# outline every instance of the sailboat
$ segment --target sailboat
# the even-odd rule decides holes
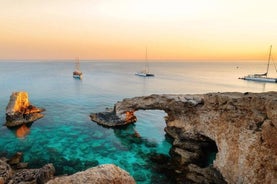
[[[267,69],[266,73],[258,74],[252,74],[239,78],[240,79],[253,81],[264,82],[270,82],[277,83],[277,78],[272,78],[268,77],[269,63],[270,65],[271,55],[272,45],[270,45],[269,55],[268,58]],[[277,73],[277,70],[276,71]]]
[[[135,75],[143,77],[154,77],[154,74],[149,72],[148,55],[147,57],[147,47],[146,49],[145,60],[146,64],[145,62],[145,66],[144,70],[140,71],[141,72],[136,72]]]
[[[80,69],[80,65],[79,58],[76,58],[75,69],[73,73],[73,78],[80,79],[82,79],[82,73]]]

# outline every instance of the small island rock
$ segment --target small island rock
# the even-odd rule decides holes
[[[8,127],[13,127],[18,126],[24,124],[33,122],[43,117],[44,115],[40,113],[45,110],[32,105],[29,101],[27,92],[13,92],[11,96],[10,95],[10,100],[6,108],[6,124],[4,124]]]

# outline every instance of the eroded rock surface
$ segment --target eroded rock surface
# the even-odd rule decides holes
[[[44,183],[53,184],[64,184],[62,183],[71,184],[104,184],[108,183],[125,184],[134,184],[135,182],[134,178],[127,172],[120,168],[112,164],[106,164],[91,168],[81,172],[78,172],[72,175],[66,176],[58,176],[54,178],[55,168],[53,164],[47,164],[42,167],[37,169],[33,169],[27,168],[28,164],[20,161],[22,160],[23,153],[18,152],[10,158],[0,157],[0,184],[46,184]],[[21,166],[24,165],[24,167]]]
[[[79,172],[69,176],[65,176],[57,177],[54,179],[47,182],[47,184],[59,184],[63,183],[70,184],[84,183],[89,184],[106,184],[110,183],[121,184],[135,184],[135,180],[127,172],[112,164],[106,164],[91,168],[81,172]]]
[[[154,109],[164,110],[168,115],[165,131],[174,139],[170,154],[172,158],[171,162],[175,163],[176,182],[181,183],[185,181],[188,183],[249,183],[277,183],[277,92],[255,93],[234,93],[212,93],[200,95],[155,95],[126,99],[114,105],[114,110],[110,113],[115,117],[113,121],[105,121],[105,117],[101,119],[102,122],[96,120],[97,114],[91,114],[92,120],[100,124],[104,122],[112,126],[118,126],[117,118],[123,123],[127,118],[127,112],[134,112],[141,109],[147,110]],[[212,165],[205,164],[207,155],[216,150],[216,157]],[[213,180],[205,180],[208,178],[216,178]]]
[[[29,101],[27,92],[13,92],[11,96],[10,95],[10,100],[6,108],[6,126],[11,127],[18,126],[24,124],[33,122],[38,119],[42,118],[44,115],[40,113],[45,110],[44,109],[33,106]]]
[[[4,161],[0,159],[0,184],[3,184],[7,182],[11,177],[13,173],[13,172],[9,164]]]
[[[22,153],[18,152],[10,159],[4,158],[0,158],[0,184],[7,184],[5,183],[12,184],[17,184],[21,183],[28,184],[43,184],[47,182],[49,180],[53,178],[55,171],[53,164],[47,164],[41,168],[37,169],[22,169],[21,165],[25,163],[21,163]]]
[[[8,183],[11,184],[16,184],[20,183],[29,184],[43,184],[50,180],[50,179],[54,177],[55,169],[53,165],[54,164],[47,164],[41,168],[37,169],[23,169],[16,172],[11,178]]]

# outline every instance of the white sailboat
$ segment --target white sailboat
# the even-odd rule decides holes
[[[145,62],[145,66],[144,70],[140,71],[141,72],[136,72],[135,75],[143,77],[154,77],[154,74],[149,72],[148,55],[147,57],[147,49],[146,47]]]
[[[73,78],[80,79],[82,79],[82,73],[80,69],[80,65],[79,58],[76,58],[75,69],[73,73]]]
[[[270,82],[277,83],[277,78],[272,78],[268,77],[269,63],[270,65],[271,55],[272,45],[270,45],[269,56],[268,58],[267,69],[266,73],[260,74],[252,74],[239,78],[240,79],[253,81],[264,82]],[[277,70],[276,71],[277,73]]]

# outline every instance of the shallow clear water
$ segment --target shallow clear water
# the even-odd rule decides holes
[[[180,94],[234,91],[245,92],[277,91],[277,84],[250,82],[237,79],[249,73],[263,73],[266,67],[263,63],[202,63],[198,62],[178,63],[150,63],[150,69],[156,76],[152,78],[142,78],[134,75],[135,72],[143,68],[143,63],[129,62],[81,62],[81,69],[84,74],[83,80],[72,79],[72,73],[75,64],[71,62],[0,62],[0,87],[1,91],[0,102],[0,121],[5,123],[5,108],[13,91],[28,91],[29,99],[33,105],[45,108],[45,117],[35,122],[31,125],[29,134],[23,138],[18,138],[15,130],[8,129],[4,126],[0,126],[0,155],[9,156],[18,151],[24,152],[24,161],[29,162],[32,167],[37,167],[49,162],[53,162],[57,170],[57,174],[72,173],[100,164],[113,163],[128,171],[136,179],[137,183],[164,183],[168,182],[163,174],[155,170],[155,165],[149,161],[149,155],[154,154],[168,154],[171,145],[170,140],[166,139],[164,130],[165,124],[164,118],[166,114],[162,111],[140,111],[136,112],[138,120],[135,124],[121,129],[104,128],[91,121],[89,117],[90,113],[104,111],[106,107],[113,107],[114,103],[128,97],[147,95],[155,93],[162,94],[171,93]],[[140,137],[135,136],[138,133]]]

